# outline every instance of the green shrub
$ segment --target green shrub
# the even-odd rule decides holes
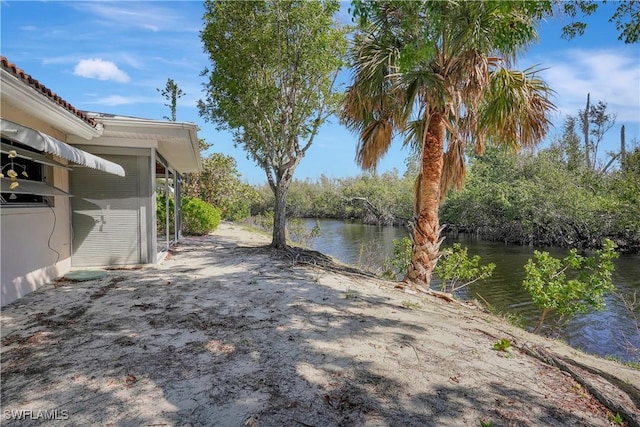
[[[221,216],[220,210],[213,206],[197,198],[189,197],[182,198],[182,230],[184,235],[205,235],[215,230],[220,222]]]
[[[405,236],[401,239],[393,239],[393,258],[385,260],[384,265],[384,271],[382,275],[385,278],[391,280],[398,280],[402,275],[406,273],[411,262],[412,248],[412,240],[407,236]]]
[[[486,279],[492,276],[495,264],[491,263],[480,266],[480,256],[474,256],[470,258],[468,255],[467,248],[463,248],[460,243],[454,243],[452,247],[444,250],[434,270],[435,274],[441,279],[441,290],[452,293],[477,281]]]
[[[156,204],[157,225],[159,234],[166,234],[166,195],[163,193],[157,193]],[[174,201],[173,197],[169,197],[169,211],[172,212],[174,211]],[[169,226],[172,233],[175,226],[174,221],[174,217],[172,214],[169,219],[170,223]]]
[[[564,317],[569,317],[579,313],[587,313],[590,309],[597,310],[604,310],[604,295],[615,290],[611,275],[615,267],[613,261],[618,255],[615,251],[615,244],[608,239],[603,242],[603,248],[599,250],[591,257],[580,256],[575,249],[571,250],[568,256],[561,260],[553,257],[547,252],[534,251],[535,261],[530,259],[525,266],[526,277],[523,282],[523,286],[530,294],[535,305],[542,309],[540,320],[533,332],[537,333],[541,328],[548,312],[554,311]]]
[[[229,204],[226,209],[222,214],[223,218],[226,220],[234,222],[239,222],[249,217],[250,215],[250,207],[248,201],[236,201]]]
[[[294,218],[287,221],[287,237],[292,241],[302,246],[307,247],[309,246],[312,239],[321,235],[320,224],[317,219],[313,228],[309,229],[305,226],[304,221],[298,218]]]

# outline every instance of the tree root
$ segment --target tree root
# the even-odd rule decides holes
[[[405,282],[401,282],[396,284],[393,288],[402,290],[406,293],[417,294],[417,290],[418,291],[431,296],[442,299],[448,302],[455,303],[467,307],[476,308],[458,300],[450,293],[438,291],[433,290],[419,285],[415,285],[410,283]]]
[[[614,413],[619,415],[627,422],[630,427],[640,427],[640,413],[637,404],[640,397],[640,391],[635,386],[626,383],[613,376],[595,368],[584,365],[568,358],[555,355],[538,347],[533,348],[526,345],[519,348],[527,354],[547,364],[555,367],[571,375],[572,378],[588,390],[593,396]],[[631,405],[626,404],[619,399],[617,399],[604,393],[595,383],[579,372],[579,368],[603,379],[626,395],[632,403]],[[629,407],[634,405],[637,407]]]
[[[346,265],[336,262],[333,258],[315,250],[293,247],[289,247],[283,251],[279,251],[279,255],[288,261],[293,265],[302,265],[317,268],[331,272],[377,280],[387,281],[378,277],[374,274]]]

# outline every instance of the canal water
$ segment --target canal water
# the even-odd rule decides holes
[[[460,234],[456,236],[447,235],[442,247],[446,247],[458,242],[468,249],[469,256],[480,255],[482,264],[491,262],[497,264],[492,277],[482,282],[478,282],[468,287],[459,297],[484,299],[499,311],[519,315],[527,329],[532,330],[540,317],[540,310],[532,304],[529,294],[522,286],[524,275],[524,265],[536,249],[548,251],[554,257],[565,257],[569,250],[558,248],[542,248],[508,245],[500,243],[483,241],[468,235]],[[640,332],[639,328],[640,314],[637,307],[634,315],[618,295],[609,295],[606,300],[606,310],[578,315],[567,321],[552,316],[547,321],[543,334],[561,339],[574,347],[603,357],[612,356],[625,361],[640,361]],[[345,263],[373,268],[382,266],[386,260],[393,257],[393,240],[408,236],[408,229],[401,227],[364,225],[356,221],[326,220],[319,220],[321,235],[308,242],[311,248],[333,256]],[[636,291],[640,303],[640,255],[621,255],[615,262],[616,268],[612,278],[619,294],[631,301]],[[315,225],[316,219],[308,219],[304,222],[309,229]],[[439,284],[435,280],[433,284],[436,289]]]

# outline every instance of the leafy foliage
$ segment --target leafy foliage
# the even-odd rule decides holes
[[[433,272],[441,279],[441,290],[453,293],[460,289],[478,281],[490,278],[496,265],[492,263],[480,266],[480,256],[469,257],[467,248],[463,248],[460,243],[454,243],[452,247],[444,250]]]
[[[332,178],[322,175],[314,180],[293,180],[289,189],[287,213],[290,217],[309,218],[331,218],[348,219],[357,218],[368,224],[403,224],[413,215],[413,192],[415,175],[399,176],[396,169],[379,174],[365,173],[355,177],[341,178]],[[252,205],[252,214],[263,213],[274,208],[273,192],[266,186],[255,188],[260,196],[258,201]]]
[[[275,200],[273,236],[272,246],[280,248],[286,246],[285,229],[287,192],[297,166],[313,142],[320,126],[336,109],[340,96],[334,87],[335,77],[342,64],[342,57],[346,49],[345,31],[334,25],[333,16],[339,9],[338,1],[273,2],[269,1],[224,2],[207,0],[205,4],[205,27],[200,36],[214,68],[203,72],[208,78],[206,100],[198,102],[201,116],[232,132],[234,139],[265,172]]]
[[[407,235],[401,239],[393,239],[393,258],[385,262],[385,268],[382,275],[388,279],[397,280],[399,276],[403,275],[409,266],[411,261],[412,241]]]
[[[233,221],[238,221],[249,216],[252,202],[258,200],[259,195],[253,187],[241,181],[236,162],[234,158],[220,153],[213,153],[202,160],[203,170],[198,173],[186,174],[183,181],[183,195],[199,198],[219,208],[223,219]]]
[[[215,230],[220,222],[220,210],[212,205],[200,199],[194,197],[184,196],[182,199],[182,232],[186,235],[205,235]],[[166,233],[166,216],[165,205],[167,201],[165,193],[158,193],[156,201],[156,211],[158,227],[158,233]],[[168,202],[168,206],[169,212],[173,212],[175,204],[173,197],[169,197]],[[171,214],[169,227],[172,231],[175,226],[173,216]]]
[[[564,317],[570,317],[579,312],[586,313],[591,309],[596,310],[604,310],[604,295],[615,290],[611,277],[614,267],[613,260],[618,256],[615,250],[615,244],[609,240],[605,240],[602,249],[598,250],[592,258],[579,255],[576,249],[571,250],[569,255],[562,260],[552,257],[548,252],[534,251],[534,260],[529,259],[525,267],[526,275],[522,285],[530,294],[535,305],[543,310],[539,323],[534,332],[539,331],[548,312],[553,311]]]
[[[590,248],[597,248],[605,237],[614,240],[621,251],[636,252],[640,249],[640,168],[633,168],[640,163],[639,149],[629,152],[618,170],[605,174],[591,171],[586,162],[584,150],[576,143],[576,138],[566,137],[562,140],[538,152],[525,153],[516,157],[495,148],[489,148],[483,157],[472,157],[470,170],[465,186],[461,191],[450,193],[441,209],[441,215],[444,222],[459,230],[477,233],[481,238],[508,243]]]
[[[620,169],[614,172],[611,176],[610,190],[614,191],[620,202],[631,207],[636,206],[640,206],[640,146],[625,155],[621,162]],[[640,213],[636,212],[633,214],[637,215]],[[640,228],[636,224],[636,229]]]
[[[182,213],[183,233],[186,235],[205,235],[215,230],[219,224],[220,220],[220,210],[206,202],[197,198],[189,197],[183,197],[182,202]]]
[[[315,225],[311,229],[307,229],[307,228],[302,220],[296,218],[288,221],[287,232],[288,238],[297,243],[303,246],[308,246],[312,239],[321,235],[321,230],[319,221],[316,221]]]
[[[165,234],[167,225],[166,223],[167,213],[166,206],[167,208],[167,200],[166,196],[164,192],[157,194],[156,199],[156,220],[159,234]],[[175,203],[173,197],[169,197],[168,202],[168,212],[174,212]],[[169,217],[169,228],[172,233],[175,228],[175,218],[172,214]]]
[[[640,3],[636,0],[625,1],[617,2],[618,5],[614,13],[608,21],[616,23],[616,28],[620,33],[618,39],[623,41],[627,44],[639,43],[640,39]],[[592,0],[571,0],[561,2],[562,8],[562,12],[566,16],[571,19],[571,22],[563,27],[562,32],[563,38],[571,39],[577,36],[582,36],[587,28],[587,24],[583,21],[575,19],[580,16],[587,17],[593,13],[606,2],[595,2]]]
[[[493,345],[493,349],[497,351],[502,351],[507,352],[510,347],[511,347],[511,343],[509,339],[502,338]]]
[[[181,97],[185,95],[184,93],[178,86],[171,77],[167,81],[164,89],[157,89],[161,94],[169,103],[164,105],[170,108],[171,113],[171,117],[165,116],[162,118],[173,121],[176,121],[177,100]]]

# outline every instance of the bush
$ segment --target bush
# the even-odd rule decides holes
[[[191,197],[184,197],[182,200],[182,230],[185,235],[205,235],[215,230],[219,224],[221,217],[221,213],[219,209],[197,198]]]
[[[159,193],[158,192],[156,202],[157,230],[159,234],[166,234],[166,195],[163,193]],[[174,219],[172,214],[169,219],[169,225],[171,234],[175,228]],[[169,197],[169,206],[168,208],[171,213],[174,209],[174,201],[173,197]]]
[[[393,239],[393,251],[394,255],[393,259],[385,261],[385,270],[382,277],[392,280],[398,280],[402,275],[406,273],[411,262],[412,248],[412,241],[407,235],[401,239]]]
[[[307,229],[303,221],[298,218],[293,218],[288,221],[287,228],[287,238],[296,243],[304,247],[309,247],[310,243],[312,239],[321,235],[320,223],[317,219],[313,228]]]
[[[229,204],[226,209],[222,214],[225,220],[235,222],[239,222],[246,219],[250,216],[250,207],[248,201],[236,201]]]
[[[615,267],[613,261],[618,255],[615,251],[615,244],[610,240],[605,240],[602,249],[598,250],[593,257],[586,257],[579,255],[575,249],[571,250],[569,255],[561,260],[553,257],[547,252],[534,251],[535,261],[530,258],[525,266],[526,277],[523,282],[523,286],[530,294],[535,305],[542,309],[540,320],[533,332],[537,333],[541,328],[548,313],[554,311],[564,317],[569,317],[579,313],[587,313],[590,309],[597,310],[604,310],[604,295],[615,290],[612,280],[612,273]]]
[[[467,248],[463,248],[460,243],[454,243],[452,247],[444,250],[433,272],[441,279],[441,290],[452,293],[480,280],[490,278],[496,265],[492,263],[480,266],[480,256],[477,255],[469,258]]]

